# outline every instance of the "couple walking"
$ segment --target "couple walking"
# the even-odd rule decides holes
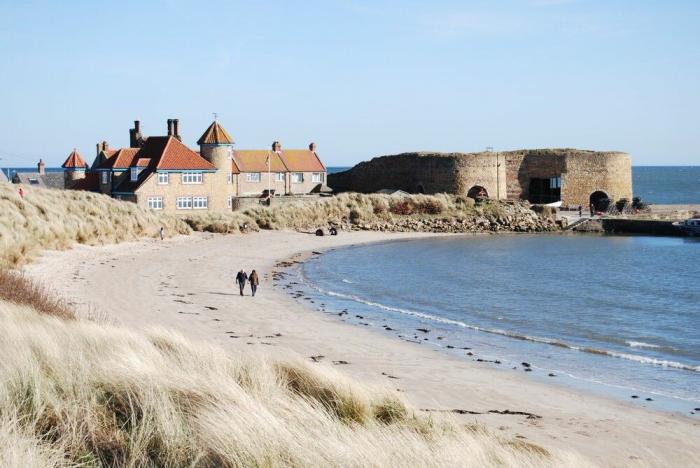
[[[236,276],[236,281],[239,285],[240,295],[243,296],[244,294],[244,288],[247,280],[251,286],[252,295],[254,298],[259,282],[258,273],[254,270],[251,271],[250,275],[247,275],[244,270],[240,270]]]

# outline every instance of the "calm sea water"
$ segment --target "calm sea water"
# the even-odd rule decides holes
[[[336,314],[347,309],[343,319],[383,329],[390,326],[388,333],[461,355],[465,359],[500,360],[499,368],[523,370],[522,361],[533,365],[528,375],[630,399],[635,394],[641,404],[687,412],[700,405],[700,241],[677,238],[552,235],[507,235],[452,237],[370,245],[335,250],[309,260],[296,273],[296,278],[326,313]]]

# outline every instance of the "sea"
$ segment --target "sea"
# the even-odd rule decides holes
[[[302,291],[301,302],[314,305],[321,312],[423,346],[437,349],[484,366],[491,366],[542,380],[633,402],[640,405],[678,412],[700,419],[700,324],[700,239],[633,236],[517,234],[509,235],[471,235],[383,243],[334,249],[293,268],[285,281],[294,285],[285,291]]]

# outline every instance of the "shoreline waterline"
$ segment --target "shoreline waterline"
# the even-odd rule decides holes
[[[297,263],[286,269],[287,278],[279,282],[280,291],[290,294],[289,282],[295,283],[292,299],[308,308],[356,326],[376,329],[394,339],[431,345],[437,349],[470,362],[478,362],[501,370],[514,367],[518,370],[527,370],[528,376],[548,384],[560,385],[629,403],[640,403],[653,408],[680,414],[692,419],[697,417],[694,409],[700,405],[700,398],[696,395],[671,394],[658,388],[632,385],[626,382],[608,378],[599,379],[592,375],[580,374],[576,366],[557,367],[553,362],[529,362],[537,357],[523,354],[521,358],[513,359],[513,353],[498,352],[499,348],[511,348],[514,341],[525,342],[540,347],[548,347],[588,356],[592,359],[611,359],[636,365],[678,372],[700,373],[700,365],[672,359],[665,359],[639,355],[640,350],[660,352],[674,352],[676,348],[663,346],[638,340],[628,340],[615,344],[623,348],[612,349],[535,333],[524,333],[503,328],[485,326],[427,313],[418,307],[404,308],[389,304],[378,298],[346,293],[344,289],[323,287],[305,276],[304,266],[333,252],[387,245],[403,245],[417,241],[410,238],[396,241],[391,240],[359,245],[349,245],[322,250],[305,251],[302,259],[297,258]],[[449,239],[484,239],[492,236],[452,234]],[[468,331],[469,335],[450,336],[450,327]],[[499,235],[494,238],[511,237],[542,236],[542,234],[522,234],[515,236]],[[482,346],[458,346],[460,340],[467,343],[480,342]],[[492,334],[499,339],[495,347],[493,342],[485,337]],[[344,278],[340,282],[352,287],[353,279]],[[422,242],[446,237],[442,235],[418,240]],[[565,233],[552,233],[545,236],[569,236]],[[608,235],[585,236],[585,237],[616,238]],[[521,359],[529,364],[528,369],[521,366]],[[395,319],[398,314],[409,318],[408,322],[401,318]],[[430,334],[420,332],[421,328],[430,329]],[[539,353],[552,353],[539,349]]]

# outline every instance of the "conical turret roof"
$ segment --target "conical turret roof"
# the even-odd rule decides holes
[[[214,121],[207,129],[197,142],[198,145],[207,144],[233,144],[234,142],[230,135],[228,133],[218,122],[219,121]]]
[[[78,149],[74,149],[69,155],[65,161],[62,165],[63,168],[70,169],[83,169],[87,168],[87,164],[77,150]]]

